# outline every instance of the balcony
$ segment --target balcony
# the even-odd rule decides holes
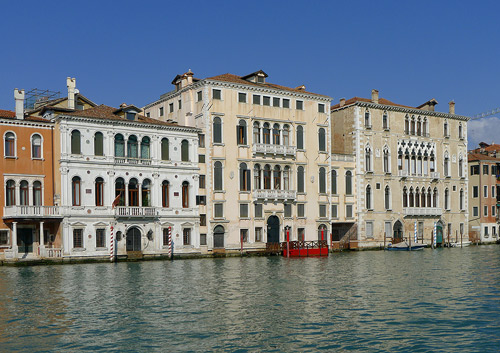
[[[259,153],[276,155],[291,156],[295,157],[296,155],[296,146],[277,145],[271,144],[266,144],[256,143],[254,144],[253,145],[253,152],[254,154]]]
[[[442,209],[440,208],[416,208],[412,207],[414,208],[404,208],[404,215],[407,216],[441,216],[442,214]]]
[[[433,179],[439,179],[440,177],[440,173],[438,172],[430,172],[430,177]]]
[[[157,215],[155,207],[146,207],[126,206],[120,206],[115,208],[115,216],[120,217],[154,217]]]
[[[9,206],[4,208],[4,218],[58,218],[62,217],[60,210],[58,206]]]
[[[149,158],[141,158],[121,157],[114,157],[114,163],[117,164],[122,164],[141,165],[151,165],[151,159]]]
[[[435,179],[439,179],[440,177],[440,173],[438,172],[430,172],[429,174],[415,173],[413,174],[406,170],[398,170],[398,176],[402,178],[413,177],[419,177]]]
[[[409,172],[406,170],[398,170],[398,176],[401,177],[405,178],[409,176]]]
[[[258,189],[253,191],[253,195],[254,199],[277,200],[295,200],[296,198],[296,191],[294,190],[282,190],[262,189]]]

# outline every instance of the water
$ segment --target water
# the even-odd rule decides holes
[[[288,259],[273,257],[184,260],[179,261],[31,267],[23,268],[0,267],[0,352],[19,351],[118,351],[122,352],[173,351],[350,351],[473,352],[500,351],[500,249],[497,245],[456,249],[426,250],[418,252],[359,252],[334,254],[328,258]]]

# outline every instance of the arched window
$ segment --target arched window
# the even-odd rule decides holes
[[[446,188],[444,194],[444,206],[445,210],[449,210],[449,205],[450,207],[449,200],[449,190],[450,189]]]
[[[117,178],[115,182],[115,199],[118,198],[118,200],[117,205],[115,200],[114,204],[118,206],[125,206],[125,192],[126,192],[124,180],[123,178]]]
[[[323,152],[326,151],[326,139],[325,130],[324,128],[320,128],[318,131],[318,135],[319,151]]]
[[[388,130],[389,128],[389,120],[387,112],[384,112],[382,119],[383,124],[383,128],[384,130]]]
[[[103,134],[100,132],[96,132],[94,136],[94,155],[97,156],[102,156],[104,155],[103,148]]]
[[[464,193],[463,189],[460,189],[459,201],[460,205],[460,210],[464,210]]]
[[[405,118],[405,133],[408,134],[410,133],[410,127],[409,118],[407,115]]]
[[[189,142],[186,140],[182,140],[181,145],[181,161],[186,162],[190,161],[189,160]]]
[[[16,150],[15,145],[16,139],[15,134],[11,132],[7,132],[5,135],[5,147],[4,152],[6,157],[15,157]]]
[[[421,126],[421,120],[419,117],[417,120],[417,135],[420,136],[421,136],[422,131]]]
[[[427,151],[425,155],[424,154],[423,163],[423,173],[424,175],[428,175],[428,160]]]
[[[221,162],[217,160],[214,164],[214,190],[218,191],[223,190],[223,167]]]
[[[414,135],[415,135],[416,130],[415,127],[415,119],[413,116],[411,119],[411,134]]]
[[[368,210],[372,209],[372,195],[371,186],[369,185],[368,184],[366,188],[365,201],[365,206]]]
[[[71,154],[81,154],[81,136],[79,131],[77,130],[73,130],[71,133]]]
[[[401,150],[399,150],[398,155],[398,170],[403,170],[403,154]]]
[[[280,144],[280,127],[277,123],[273,125],[273,144],[278,145]]]
[[[36,134],[35,133],[32,137],[31,145],[32,149],[31,150],[32,154],[32,158],[37,159],[42,158],[42,140],[40,135]]]
[[[409,207],[414,207],[414,192],[413,187],[410,187],[409,196]]]
[[[370,113],[367,109],[365,112],[365,118],[364,116],[365,124],[365,128],[369,129],[371,128]]]
[[[368,145],[365,149],[365,168],[366,172],[371,172],[372,170],[371,153],[371,149]]]
[[[458,131],[459,139],[463,139],[463,127],[461,123],[459,123]]]
[[[448,176],[449,176],[449,157],[448,152],[445,152],[444,161],[444,173],[445,177]]]
[[[298,125],[296,131],[296,138],[297,149],[304,149],[304,134],[303,127],[300,125]]]
[[[386,146],[383,151],[383,164],[384,172],[386,173],[390,173],[390,164],[389,151],[387,146]]]
[[[390,204],[390,189],[388,185],[385,187],[384,198],[384,203],[386,211],[391,209]]]
[[[142,138],[141,143],[141,158],[144,159],[150,159],[150,138],[146,136]]]
[[[40,181],[35,181],[33,184],[33,205],[36,206],[41,206],[42,204],[42,185]]]
[[[463,158],[461,154],[460,154],[459,158],[458,169],[458,173],[460,178],[464,177],[463,176]]]
[[[443,129],[444,137],[449,137],[449,129],[447,120],[446,119],[443,125]]]
[[[327,229],[326,225],[322,224],[318,227],[318,239],[319,241],[323,240],[327,240],[328,238]]]
[[[352,173],[351,171],[347,171],[345,174],[345,190],[346,195],[352,195]]]
[[[124,157],[125,155],[125,146],[124,139],[123,135],[119,134],[116,134],[114,140],[115,157]]]
[[[253,127],[253,143],[261,143],[260,136],[260,127],[258,122],[254,122]]]
[[[416,173],[416,164],[417,166],[416,160],[416,156],[413,151],[412,153],[411,160],[411,171],[412,175],[415,175]]]
[[[408,207],[408,192],[406,186],[403,189],[403,200],[402,198],[403,207]]]
[[[423,187],[421,190],[421,202],[420,207],[426,207],[425,204],[426,203],[425,190]]]
[[[436,208],[438,203],[438,192],[437,188],[434,188],[433,195],[433,205],[432,207]]]
[[[432,156],[431,154],[429,163],[430,165],[430,171],[431,173],[435,172],[435,159],[433,155]]]
[[[103,178],[99,177],[95,179],[95,205],[98,206],[104,206],[104,182]]]
[[[189,208],[189,183],[186,181],[185,180],[182,184],[182,207],[185,208]]]
[[[169,160],[170,159],[169,154],[169,142],[168,138],[162,138],[161,143],[161,159],[165,161]]]
[[[261,189],[262,189],[261,180],[261,168],[259,164],[255,164],[254,167],[254,189],[258,190]]]
[[[16,205],[15,188],[15,184],[14,180],[8,180],[6,184],[6,206],[12,206]]]
[[[428,127],[427,118],[425,118],[423,119],[422,128],[422,135],[428,137]]]
[[[432,192],[430,186],[427,191],[427,198],[426,207],[432,207]]]
[[[410,157],[408,151],[407,151],[405,155],[405,157],[404,170],[408,172],[409,173],[411,172],[410,163]]]
[[[274,188],[276,190],[281,190],[281,170],[280,166],[276,165],[273,170]]]
[[[290,167],[286,165],[283,171],[283,189],[286,190],[290,190]]]
[[[222,122],[220,117],[215,117],[213,120],[213,142],[216,143],[222,143]]]
[[[251,180],[250,169],[249,170],[246,163],[241,163],[240,166],[240,191],[250,191],[251,186],[250,185]]]
[[[332,182],[331,189],[331,193],[335,195],[336,193],[337,195],[337,171],[334,169],[332,169],[331,174],[331,184]]]
[[[417,173],[418,175],[422,175],[422,157],[419,151],[419,154],[417,158]]]
[[[29,185],[27,181],[26,180],[22,180],[20,183],[20,205],[29,205]]]
[[[290,144],[290,130],[289,125],[285,124],[283,127],[283,143],[285,146],[289,146]]]
[[[139,206],[139,197],[138,199],[139,188],[137,179],[133,178],[129,181],[128,189],[129,193],[129,206]]]
[[[72,205],[75,206],[80,206],[81,204],[81,179],[77,176],[76,176],[72,178]]]
[[[237,144],[240,145],[247,145],[247,137],[246,122],[242,119],[241,119],[238,124],[237,129]]]
[[[138,140],[136,136],[134,135],[130,135],[127,142],[127,157],[132,158],[138,158]]]
[[[319,193],[326,193],[326,175],[325,168],[321,167],[319,170]]]
[[[141,191],[142,201],[142,207],[150,207],[151,205],[151,181],[148,179],[144,179],[142,183]]]
[[[169,207],[169,181],[166,180],[162,182],[162,207],[167,208]]]
[[[420,207],[420,189],[417,187],[415,191],[415,207]]]
[[[304,168],[303,166],[299,166],[297,169],[297,191],[300,192],[305,192],[305,179]]]
[[[263,143],[266,144],[270,144],[270,127],[269,123],[264,123],[263,126]]]

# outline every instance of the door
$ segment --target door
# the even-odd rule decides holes
[[[443,242],[443,229],[441,224],[439,222],[436,227],[436,245],[444,243]]]
[[[215,248],[219,249],[224,248],[224,235],[225,231],[223,227],[224,226],[219,225],[215,227],[214,232],[214,248]]]
[[[395,244],[401,242],[403,237],[403,230],[402,232],[403,227],[402,223],[398,220],[399,221],[395,222],[393,229],[393,243]]]
[[[17,239],[18,245],[18,252],[27,254],[28,253],[32,253],[33,251],[33,230],[29,228],[18,228],[17,233],[18,241]]]
[[[279,222],[279,218],[276,216],[271,216],[268,218],[267,225],[267,232],[268,230],[267,238],[267,242],[270,243],[279,243],[280,239],[279,232],[280,223]]]
[[[131,228],[127,231],[126,238],[126,250],[129,251],[141,251],[141,233],[139,229],[134,227],[135,228]]]

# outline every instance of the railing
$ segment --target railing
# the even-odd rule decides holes
[[[423,207],[425,208],[410,207],[412,208],[404,208],[404,215],[407,216],[439,216],[443,213],[441,208],[429,208]]]
[[[127,217],[151,217],[156,216],[156,208],[154,207],[148,207],[120,206],[116,208],[115,213],[116,216]]]
[[[62,256],[62,249],[60,248],[42,248],[41,252],[41,256],[45,258],[61,258]]]
[[[4,217],[60,217],[60,211],[58,206],[9,206],[4,208]]]
[[[284,190],[262,189],[258,189],[253,191],[253,197],[256,199],[272,199],[279,200],[277,199],[290,200],[295,200],[296,198],[296,191],[294,190]]]
[[[149,158],[141,158],[123,157],[114,157],[115,164],[125,164],[144,165],[151,165],[151,159]]]
[[[288,242],[289,248],[290,249],[313,249],[324,248],[328,248],[328,244],[327,240],[319,240],[315,241],[292,241]],[[287,242],[282,242],[281,245],[281,249],[286,249],[287,245]]]
[[[286,155],[295,156],[296,154],[296,146],[277,145],[271,144],[266,144],[257,143],[253,144],[253,152],[256,153],[273,154]]]
[[[417,173],[412,173],[407,170],[398,170],[398,176],[401,177],[429,177],[433,179],[439,179],[440,177],[440,173],[438,172],[430,172],[429,174]]]

